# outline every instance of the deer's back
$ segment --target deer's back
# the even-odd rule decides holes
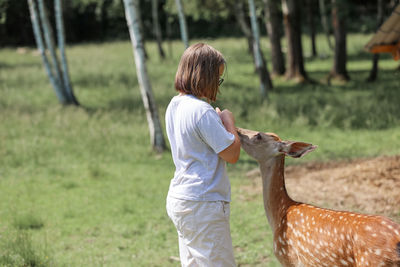
[[[400,266],[400,225],[397,224],[385,217],[366,215],[356,213],[336,211],[314,207],[314,206],[299,203],[288,208],[285,215],[282,218],[274,235],[274,253],[284,266]]]

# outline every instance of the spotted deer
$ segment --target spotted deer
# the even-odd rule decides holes
[[[375,216],[343,211],[337,211],[321,208],[292,200],[286,191],[284,176],[284,164],[285,156],[298,158],[314,150],[316,146],[303,142],[283,141],[275,134],[260,132],[238,128],[238,133],[241,140],[241,145],[245,152],[258,161],[262,176],[263,196],[264,206],[268,221],[273,231],[274,253],[283,266],[347,266],[369,266],[373,267],[382,266],[400,267],[400,225],[383,216]]]

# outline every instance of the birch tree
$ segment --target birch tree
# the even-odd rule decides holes
[[[144,50],[141,33],[139,27],[138,4],[138,0],[124,0],[125,14],[131,40],[135,62],[137,75],[141,94],[146,113],[149,128],[151,145],[156,152],[160,153],[166,149],[165,141],[156,105],[146,67]]]
[[[256,65],[256,69],[260,79],[260,91],[262,99],[266,99],[268,96],[268,89],[272,89],[272,84],[268,70],[266,66],[266,62],[262,54],[260,46],[260,38],[258,25],[257,21],[255,5],[253,0],[248,0],[250,16],[251,25],[253,36],[253,50],[254,60]]]
[[[183,4],[182,4],[181,0],[175,0],[176,5],[178,14],[180,27],[181,37],[185,47],[185,49],[189,47],[189,40],[187,27],[186,20],[184,12]]]
[[[28,2],[33,29],[35,41],[37,45],[39,51],[46,71],[50,81],[58,98],[61,103],[66,103],[67,101],[64,93],[61,89],[60,84],[56,80],[54,72],[46,54],[46,49],[43,38],[43,34],[41,29],[40,20],[38,13],[36,2],[33,0],[28,0]]]
[[[61,0],[55,0],[54,5],[55,3],[55,9],[56,27],[57,31],[58,47],[60,52],[61,58],[62,76],[63,84],[68,98],[74,105],[80,105],[74,94],[70,80],[68,67],[66,55],[65,50],[65,35],[63,19],[63,14],[62,9]]]
[[[72,87],[69,78],[68,70],[65,52],[65,43],[61,3],[57,0],[55,0],[55,13],[57,29],[58,47],[61,52],[61,64],[54,41],[53,33],[49,22],[46,8],[43,0],[28,0],[29,9],[31,18],[35,41],[40,52],[43,64],[50,81],[54,89],[59,102],[63,104],[70,104],[79,105],[79,104],[73,93]],[[49,61],[48,54],[50,58]]]

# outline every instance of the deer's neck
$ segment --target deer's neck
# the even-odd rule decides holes
[[[272,231],[276,229],[283,216],[285,216],[287,210],[294,202],[287,193],[285,185],[284,174],[284,170],[285,156],[283,155],[268,160],[263,162],[259,162],[262,178],[264,207],[269,223],[272,228]]]

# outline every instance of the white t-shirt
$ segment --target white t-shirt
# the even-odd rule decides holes
[[[223,125],[219,116],[212,106],[204,101],[191,95],[182,95],[173,97],[166,111],[166,129],[168,138],[171,146],[172,156],[176,169],[174,177],[171,181],[168,195],[180,199],[199,201],[225,201],[230,202],[230,183],[226,171],[226,162],[217,155],[222,151],[232,144],[235,138],[233,134],[228,132]]]

